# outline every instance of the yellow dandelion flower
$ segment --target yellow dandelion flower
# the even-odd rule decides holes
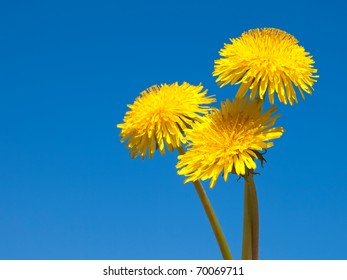
[[[177,174],[188,176],[184,183],[201,179],[204,180],[211,178],[210,187],[214,186],[219,175],[224,168],[224,180],[227,181],[230,172],[240,175],[245,175],[247,171],[255,170],[256,166],[255,159],[262,159],[261,151],[274,145],[270,140],[280,137],[284,131],[282,127],[273,127],[277,119],[280,115],[272,116],[278,108],[272,107],[262,114],[262,102],[245,100],[245,99],[236,98],[231,103],[227,98],[226,102],[221,102],[221,110],[217,109],[204,117],[200,123],[194,123],[191,129],[186,131],[186,138],[188,141],[188,151],[184,154],[179,156],[179,161],[176,168],[180,169]]]
[[[214,98],[206,96],[207,90],[203,90],[203,85],[194,86],[184,82],[181,86],[176,83],[170,85],[164,84],[159,86],[155,85],[142,92],[132,105],[127,105],[131,110],[127,112],[123,123],[116,126],[121,129],[120,137],[122,137],[121,142],[128,141],[126,146],[131,149],[130,153],[133,159],[141,154],[143,160],[148,150],[149,157],[151,158],[158,147],[163,156],[165,153],[165,144],[170,152],[175,148],[181,147],[181,142],[183,139],[183,131],[194,123],[195,120],[199,120],[203,114],[207,113],[210,107],[205,105],[216,101]]]
[[[298,41],[291,35],[281,30],[273,28],[264,28],[251,30],[242,34],[241,38],[231,39],[231,44],[225,44],[223,48],[219,52],[222,58],[215,61],[213,76],[218,76],[217,81],[222,87],[228,84],[241,84],[237,94],[239,98],[244,96],[248,90],[251,90],[250,98],[253,99],[257,96],[262,100],[267,90],[270,103],[274,104],[274,94],[276,93],[280,102],[287,104],[288,102],[292,105],[293,101],[298,102],[295,90],[293,84],[296,86],[304,100],[303,90],[310,95],[313,90],[313,84],[319,76],[312,74],[318,72],[313,67],[314,61],[309,54],[303,47],[298,45]]]

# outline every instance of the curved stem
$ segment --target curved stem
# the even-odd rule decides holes
[[[249,173],[244,176],[245,181],[244,204],[244,227],[243,238],[242,255],[242,259],[248,259],[257,260],[259,257],[259,218],[258,203],[256,189],[253,178],[253,174]]]
[[[232,260],[232,255],[229,248],[225,237],[223,232],[216,215],[215,214],[212,206],[202,185],[200,181],[199,180],[193,182],[195,188],[197,192],[201,202],[207,215],[212,228],[216,238],[223,257],[226,260]],[[184,147],[179,147],[178,150],[180,155],[186,154],[183,148]]]

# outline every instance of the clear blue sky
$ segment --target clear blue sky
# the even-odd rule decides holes
[[[282,116],[278,122],[287,131],[267,153],[268,163],[256,179],[260,208],[260,259],[347,259],[347,206],[346,161],[345,156],[346,134],[346,23],[345,12],[337,1],[322,2],[296,1],[285,2],[275,1],[67,1],[1,1],[0,8],[0,259],[221,259],[220,252],[192,184],[183,185],[183,178],[175,174],[176,152],[163,157],[156,153],[153,160],[130,159],[125,145],[120,143],[116,124],[121,122],[129,104],[146,88],[156,83],[188,82],[195,85],[201,82],[220,102],[235,95],[237,87],[231,85],[220,90],[212,76],[214,60],[219,58],[218,51],[230,39],[252,28],[275,27],[294,35],[313,56],[320,75],[313,95],[293,107],[279,105]],[[222,225],[235,258],[240,258],[242,230],[243,182],[232,176],[227,184],[220,177],[213,191],[205,187]]]

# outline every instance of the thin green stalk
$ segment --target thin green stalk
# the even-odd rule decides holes
[[[206,213],[216,238],[221,252],[224,259],[227,260],[232,260],[232,255],[223,232],[216,215],[204,189],[200,181],[198,180],[193,182],[195,188],[197,192]],[[178,150],[180,155],[186,154],[185,153],[183,147],[179,147]]]
[[[251,219],[249,205],[249,188],[245,183],[244,192],[244,218],[243,231],[242,252],[242,259],[245,260],[251,260],[252,258],[252,236],[251,223]]]
[[[242,259],[248,259],[257,260],[259,257],[259,220],[258,203],[256,189],[253,178],[253,174],[249,173],[244,176],[245,181],[244,204],[244,227],[243,238],[242,255]]]

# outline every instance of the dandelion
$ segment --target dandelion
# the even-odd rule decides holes
[[[148,152],[151,159],[156,149],[160,150],[161,154],[165,155],[165,145],[171,152],[175,147],[181,155],[184,153],[183,143],[185,134],[194,123],[202,120],[204,114],[209,113],[210,107],[206,105],[216,101],[214,98],[206,96],[207,90],[203,90],[202,85],[193,86],[185,82],[181,86],[176,83],[170,85],[164,84],[159,86],[155,85],[142,92],[140,97],[135,100],[134,104],[128,106],[131,110],[127,112],[123,123],[116,126],[122,129],[120,136],[122,136],[122,142],[128,140],[127,145],[133,158],[141,154],[143,160]],[[224,259],[232,260],[232,256],[221,227],[215,214],[212,206],[199,180],[193,183],[209,220]]]
[[[226,102],[222,102],[220,111],[217,109],[204,117],[203,121],[192,125],[192,129],[186,131],[186,138],[188,142],[188,150],[184,155],[180,155],[177,167],[179,169],[178,174],[188,176],[185,182],[210,179],[210,188],[214,186],[220,173],[224,170],[224,180],[227,181],[229,173],[234,173],[240,175],[244,175],[248,172],[256,169],[255,159],[263,160],[261,153],[264,149],[270,148],[273,144],[271,140],[280,137],[284,131],[282,127],[273,127],[277,119],[280,115],[272,116],[277,109],[272,107],[262,114],[262,102],[245,100],[245,99],[236,98],[231,103],[227,98]]]
[[[243,97],[251,89],[250,98],[258,97],[263,100],[267,91],[270,104],[274,104],[274,95],[277,94],[279,101],[285,104],[289,103],[293,106],[293,101],[298,102],[296,91],[294,86],[298,89],[303,99],[305,98],[303,91],[309,94],[313,92],[313,85],[319,76],[313,74],[318,71],[313,67],[314,61],[310,55],[303,47],[298,45],[298,40],[291,35],[281,30],[273,28],[265,28],[261,29],[254,29],[244,33],[239,38],[231,39],[231,44],[225,44],[223,48],[219,52],[222,58],[215,61],[213,76],[218,76],[217,81],[222,87],[228,84],[241,84],[236,97]]]
[[[164,84],[159,86],[155,85],[142,92],[132,105],[127,105],[130,109],[124,118],[124,123],[116,125],[121,129],[120,137],[122,142],[128,140],[126,146],[131,149],[130,153],[133,159],[141,154],[143,160],[147,152],[151,159],[158,148],[163,156],[165,153],[165,145],[169,151],[182,146],[183,134],[186,129],[192,126],[195,121],[201,119],[202,115],[207,113],[210,107],[205,105],[215,101],[216,99],[206,96],[207,90],[203,90],[203,85],[194,86],[184,82],[181,86],[176,83],[170,85]]]

